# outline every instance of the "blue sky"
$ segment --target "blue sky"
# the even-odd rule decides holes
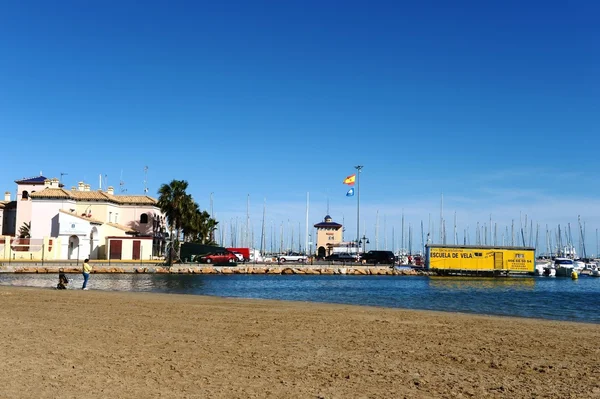
[[[577,215],[585,222],[588,252],[596,252],[595,230],[600,227],[600,194],[597,170],[600,121],[600,27],[597,23],[600,7],[597,2],[438,1],[406,2],[308,1],[142,2],[25,1],[0,4],[0,129],[5,167],[0,170],[0,187],[15,192],[14,179],[42,173],[49,177],[62,177],[68,187],[83,179],[97,189],[99,174],[107,176],[108,184],[118,187],[121,175],[128,193],[142,193],[146,165],[150,195],[170,179],[185,179],[200,206],[208,209],[211,192],[215,214],[228,234],[237,216],[239,225],[245,224],[246,200],[249,194],[251,222],[258,242],[264,198],[267,205],[267,225],[284,227],[287,240],[292,239],[287,224],[304,233],[306,192],[310,192],[310,225],[321,220],[328,208],[335,220],[346,222],[346,238],[356,237],[356,201],[345,197],[346,189],[340,182],[359,164],[365,165],[361,178],[361,232],[368,236],[374,249],[376,214],[380,213],[378,245],[398,248],[402,213],[414,229],[413,248],[420,243],[420,222],[431,219],[438,237],[441,192],[449,238],[456,211],[460,238],[467,227],[474,243],[477,223],[497,223],[499,233],[526,216],[541,226],[539,242],[545,243],[545,224],[551,229],[570,224],[577,242]],[[384,214],[387,237],[383,233]]]

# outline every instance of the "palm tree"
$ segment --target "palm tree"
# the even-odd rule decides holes
[[[197,203],[193,202],[188,210],[189,212],[185,220],[183,228],[185,241],[192,241],[207,245],[215,245],[213,238],[216,227],[218,222],[209,216],[211,215],[206,211],[201,211]]]
[[[28,222],[24,222],[22,226],[19,229],[19,238],[29,238],[31,237],[30,232],[31,226],[31,222],[27,223]]]
[[[188,186],[188,182],[184,180],[173,180],[168,184],[162,184],[158,191],[159,196],[158,203],[159,207],[166,217],[169,228],[170,236],[170,243],[168,265],[172,264],[175,254],[175,250],[179,250],[179,242],[184,221],[183,220],[185,215],[189,214],[190,201],[191,197],[186,192]],[[175,236],[172,234],[176,232]]]

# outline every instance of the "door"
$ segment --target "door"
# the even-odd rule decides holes
[[[501,270],[504,268],[503,261],[503,253],[501,252],[495,252],[494,255],[494,269],[497,270]]]
[[[111,240],[110,243],[110,250],[109,259],[111,259],[120,260],[122,255],[122,240]]]
[[[140,240],[134,240],[133,242],[132,259],[134,260],[138,260],[140,259],[141,251],[141,244]]]

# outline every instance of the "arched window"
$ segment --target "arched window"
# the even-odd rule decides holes
[[[141,214],[140,218],[140,222],[141,224],[145,224],[148,223],[148,215],[144,213],[142,214]]]
[[[24,190],[22,193],[22,200],[25,200],[29,198],[29,194],[28,191]]]

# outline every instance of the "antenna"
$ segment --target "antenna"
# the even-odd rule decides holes
[[[122,180],[123,176],[123,170],[121,170],[120,183],[119,181],[120,191],[122,193],[128,191],[126,190],[128,189],[124,188],[125,182]]]
[[[62,183],[62,180],[63,176],[68,175],[68,173],[62,172],[60,172],[60,179],[59,183]]]
[[[147,184],[147,180],[148,166],[144,166],[144,193],[147,193],[148,191]]]

